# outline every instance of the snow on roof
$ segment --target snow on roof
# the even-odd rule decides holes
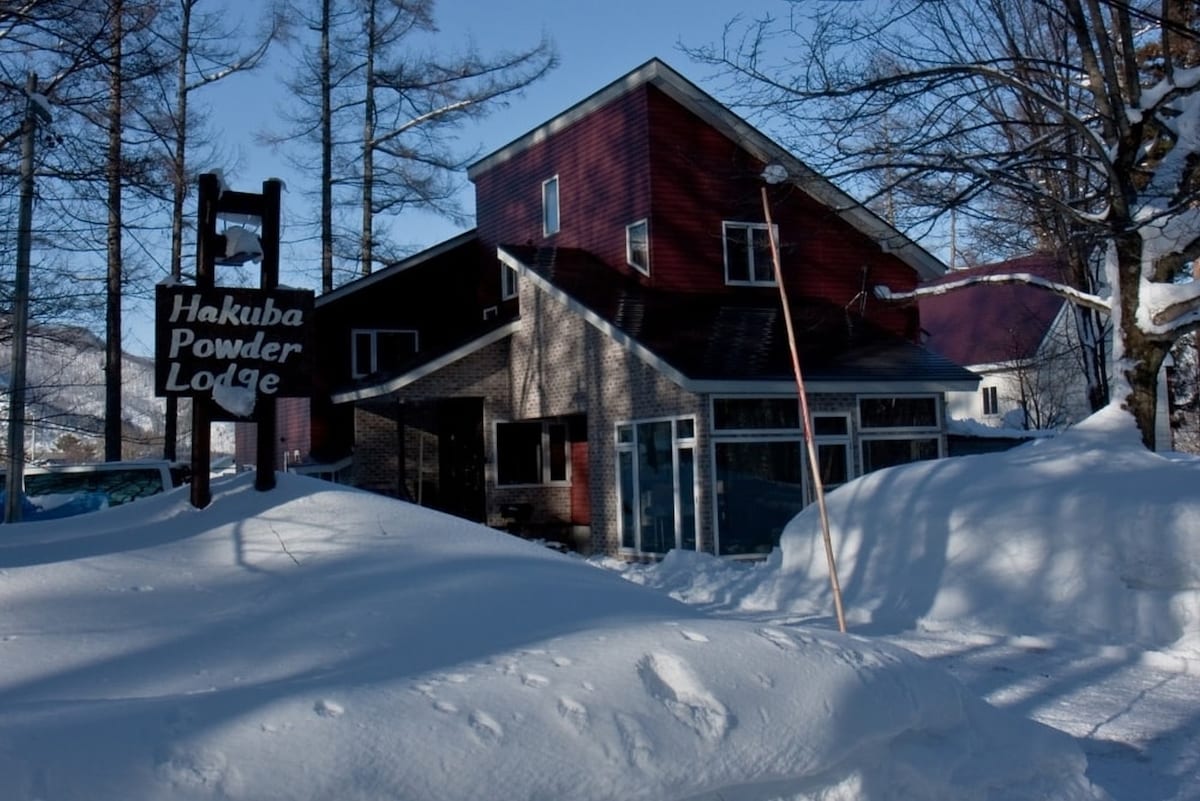
[[[944,294],[922,298],[919,302],[921,327],[928,334],[925,345],[963,366],[994,364],[1020,360],[1034,356],[1066,302],[1062,298],[1046,290],[1019,284],[971,286]],[[980,267],[952,271],[931,285],[975,275],[990,275],[1014,272],[1025,272],[1053,280],[1062,280],[1062,267],[1053,255],[1035,254]]]

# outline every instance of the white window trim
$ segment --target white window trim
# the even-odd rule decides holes
[[[378,368],[378,334],[411,334],[413,338],[413,346],[414,352],[419,352],[419,332],[415,329],[393,328],[352,328],[351,333],[351,370],[352,378],[361,378],[375,372]],[[358,336],[370,336],[370,364],[365,372],[358,363],[358,351],[357,340]]]
[[[710,396],[709,409],[710,433],[715,437],[730,438],[763,437],[770,438],[778,436],[784,437],[799,436],[803,434],[802,424],[799,420],[800,415],[799,400],[795,394],[781,395],[761,394],[747,395],[721,394]],[[716,404],[718,400],[781,400],[794,402],[797,406],[798,425],[794,427],[780,428],[716,428]]]
[[[676,549],[681,547],[682,500],[679,482],[679,448],[691,448],[693,461],[692,505],[695,515],[695,551],[703,551],[700,523],[701,518],[700,472],[698,468],[699,452],[697,446],[695,417],[690,415],[617,420],[613,427],[614,459],[614,474],[617,499],[617,538],[620,553],[642,555],[664,555],[642,551],[641,514],[634,515],[634,548],[624,546],[623,520],[620,510],[623,503],[619,452],[632,452],[632,482],[635,489],[639,483],[637,451],[637,426],[641,424],[664,422],[672,422],[672,470],[675,481],[673,502],[676,527],[675,535]],[[691,421],[693,436],[682,437],[677,433],[681,421]],[[633,435],[631,442],[620,441],[620,430],[624,427],[631,427]]]
[[[816,428],[815,419],[820,418],[842,418],[846,424],[846,434],[819,434],[814,430],[813,435],[814,447],[819,450],[820,446],[827,445],[838,445],[843,446],[845,450],[847,474],[846,483],[852,481],[857,475],[856,465],[853,457],[852,438],[853,425],[852,414],[848,412],[816,412],[810,414],[814,422],[812,428]],[[809,493],[813,496],[809,502],[815,501],[815,486],[809,486]],[[807,465],[807,473],[812,471],[811,465]],[[823,483],[823,490],[832,488]],[[837,483],[834,487],[842,485]]]
[[[939,395],[934,393],[903,393],[887,394],[874,393],[857,395],[855,399],[855,420],[857,428],[861,435],[866,436],[884,435],[892,433],[924,432],[942,433],[943,425],[943,404]],[[932,399],[934,403],[935,419],[934,423],[927,426],[905,427],[868,427],[863,425],[861,413],[861,400],[872,398],[899,399],[911,398],[924,399]]]
[[[627,264],[642,274],[650,276],[650,244],[648,218],[642,218],[626,226],[626,256]],[[639,226],[645,227],[645,265],[640,265],[636,263],[633,257],[632,236],[632,229]]]
[[[519,273],[511,266],[501,261],[500,266],[501,273],[500,277],[501,295],[501,300],[509,300],[518,296],[519,292]]]
[[[998,387],[994,385],[981,387],[982,413],[984,417],[994,417],[999,416],[999,402]],[[989,412],[989,406],[991,406],[991,410]]]
[[[730,279],[728,241],[728,232],[731,227],[744,228],[750,230],[768,230],[768,225],[763,223],[727,220],[722,222],[722,240],[725,284],[732,286],[751,286],[772,287],[777,285],[774,273],[774,264],[769,265],[769,273],[771,278],[767,280],[755,280],[753,276],[754,272],[753,263],[747,264],[751,278],[747,280],[737,279]],[[775,242],[779,242],[779,229],[777,224],[771,224],[770,233]],[[752,234],[748,249],[748,258],[753,259],[754,252]]]
[[[555,235],[561,230],[561,187],[558,174],[542,181],[542,211],[543,237],[549,237]],[[550,207],[547,197],[547,189],[552,183],[554,187],[554,226],[552,230],[549,225],[550,221],[548,212]]]
[[[492,426],[492,468],[496,487],[501,490],[525,487],[560,486],[570,486],[572,477],[571,444],[567,422],[558,418],[548,420],[494,420]],[[499,464],[498,427],[505,424],[521,424],[523,423],[541,423],[541,443],[539,457],[539,465],[542,478],[540,482],[530,483],[501,484],[499,478]],[[564,454],[565,478],[552,480],[550,476],[550,428],[554,425],[564,426]]]
[[[927,393],[899,393],[883,395],[879,394],[855,396],[855,412],[858,434],[858,468],[866,473],[865,444],[870,441],[893,440],[923,440],[932,439],[937,441],[937,458],[944,458],[947,453],[947,446],[943,423],[944,408],[941,396]],[[927,426],[901,427],[863,427],[861,416],[861,400],[868,398],[928,398],[934,400],[935,424]]]

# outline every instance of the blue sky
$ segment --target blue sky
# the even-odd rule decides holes
[[[559,67],[504,107],[461,133],[462,146],[487,154],[542,123],[651,58],[658,57],[709,91],[715,90],[707,81],[712,69],[691,61],[678,47],[719,42],[725,27],[737,15],[748,21],[768,14],[786,18],[792,4],[784,0],[746,0],[736,4],[723,0],[608,0],[602,3],[549,0],[443,0],[436,5],[441,47],[452,52],[472,41],[484,54],[533,46],[544,31],[556,44],[560,59]],[[255,130],[284,128],[275,111],[286,99],[279,75],[291,65],[291,55],[281,48],[272,54],[266,67],[253,74],[237,75],[212,87],[196,100],[209,108],[211,121],[240,160],[237,168],[225,171],[228,185],[242,191],[259,191],[265,178],[280,177],[287,186],[283,199],[283,236],[287,241],[289,209],[298,215],[307,202],[299,192],[304,181],[279,155],[255,143]],[[396,238],[417,249],[438,243],[465,229],[447,220],[422,213],[408,213],[390,224]],[[319,290],[319,271],[313,246],[283,246],[280,279],[296,287]],[[138,308],[125,313],[132,329],[126,339],[129,350],[149,353],[154,345],[147,311]],[[248,9],[243,20],[248,27],[264,0],[227,0],[230,6]],[[462,196],[464,209],[473,214],[473,196],[468,183]]]
[[[736,4],[720,0],[613,0],[602,3],[564,3],[559,0],[513,0],[501,3],[472,0],[444,0],[436,5],[441,35],[447,49],[456,49],[471,39],[483,53],[532,46],[544,31],[557,43],[561,66],[475,127],[463,131],[463,147],[479,146],[486,153],[511,141],[653,57],[659,57],[702,86],[711,69],[693,62],[678,49],[679,42],[694,46],[719,41],[725,25],[737,14],[750,19],[766,13],[786,15],[791,4],[783,0],[752,0]],[[224,124],[228,138],[243,154],[241,167],[227,178],[233,187],[255,192],[264,179],[275,176],[288,180],[290,169],[273,153],[254,144],[251,127],[244,125],[245,108],[271,109],[277,101],[262,103],[261,97],[278,97],[277,71],[288,66],[289,54],[277,52],[268,69],[256,75],[235,78],[206,98]],[[448,222],[414,214],[414,224],[403,228],[412,245],[431,245],[462,230]],[[232,135],[241,126],[243,133]]]

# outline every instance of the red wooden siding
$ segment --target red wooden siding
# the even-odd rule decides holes
[[[765,222],[761,198],[763,163],[652,85],[643,85],[475,177],[479,237],[485,253],[501,244],[553,245],[586,249],[608,264],[661,289],[678,292],[764,293],[766,289],[725,286],[722,221]],[[901,291],[917,284],[916,272],[851,226],[836,213],[790,183],[771,189],[772,214],[780,232],[785,279],[792,296],[818,298],[863,311],[870,321],[914,341],[918,335],[915,310],[879,302],[869,292],[873,284],[886,284]],[[625,225],[643,218],[649,219],[651,274],[646,280],[625,264]],[[561,230],[556,236],[542,236],[541,182],[557,174],[559,181]],[[863,288],[869,291],[864,303],[860,303]]]
[[[645,106],[646,88],[638,88],[545,140],[534,145],[476,178],[476,210],[479,238],[485,250],[503,244],[551,245],[586,249],[617,268],[627,271],[625,255],[625,226],[650,215],[650,180]],[[543,236],[541,183],[557,174],[559,181],[561,231],[549,238]]]
[[[733,142],[653,87],[648,96],[651,138],[651,167],[654,210],[651,227],[654,286],[675,291],[756,292],[754,288],[726,287],[724,282],[723,221],[765,222],[761,191],[763,164]],[[790,183],[769,188],[772,219],[779,226],[782,263],[788,290],[793,297],[821,298],[842,306],[852,303],[863,288],[879,283],[911,289],[918,281],[914,270],[889,254],[825,206]],[[865,306],[867,318],[903,336],[915,339],[917,332],[912,311],[880,303],[869,295]]]

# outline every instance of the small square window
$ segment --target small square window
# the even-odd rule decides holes
[[[533,485],[568,482],[570,478],[570,445],[567,426],[564,422],[546,421],[522,421],[518,422],[497,422],[496,427],[496,456],[497,484],[502,485]]]
[[[558,177],[556,176],[543,182],[542,187],[543,233],[548,237],[557,233],[560,229],[559,188]]]
[[[351,365],[352,377],[358,378],[377,373],[394,373],[402,370],[419,350],[418,331],[405,329],[352,329]]]
[[[726,276],[726,284],[775,285],[774,269],[769,230],[778,236],[777,226],[769,229],[766,224],[756,223],[724,222],[723,227]]]
[[[626,226],[627,263],[646,275],[650,274],[649,251],[648,223],[645,219]]]

